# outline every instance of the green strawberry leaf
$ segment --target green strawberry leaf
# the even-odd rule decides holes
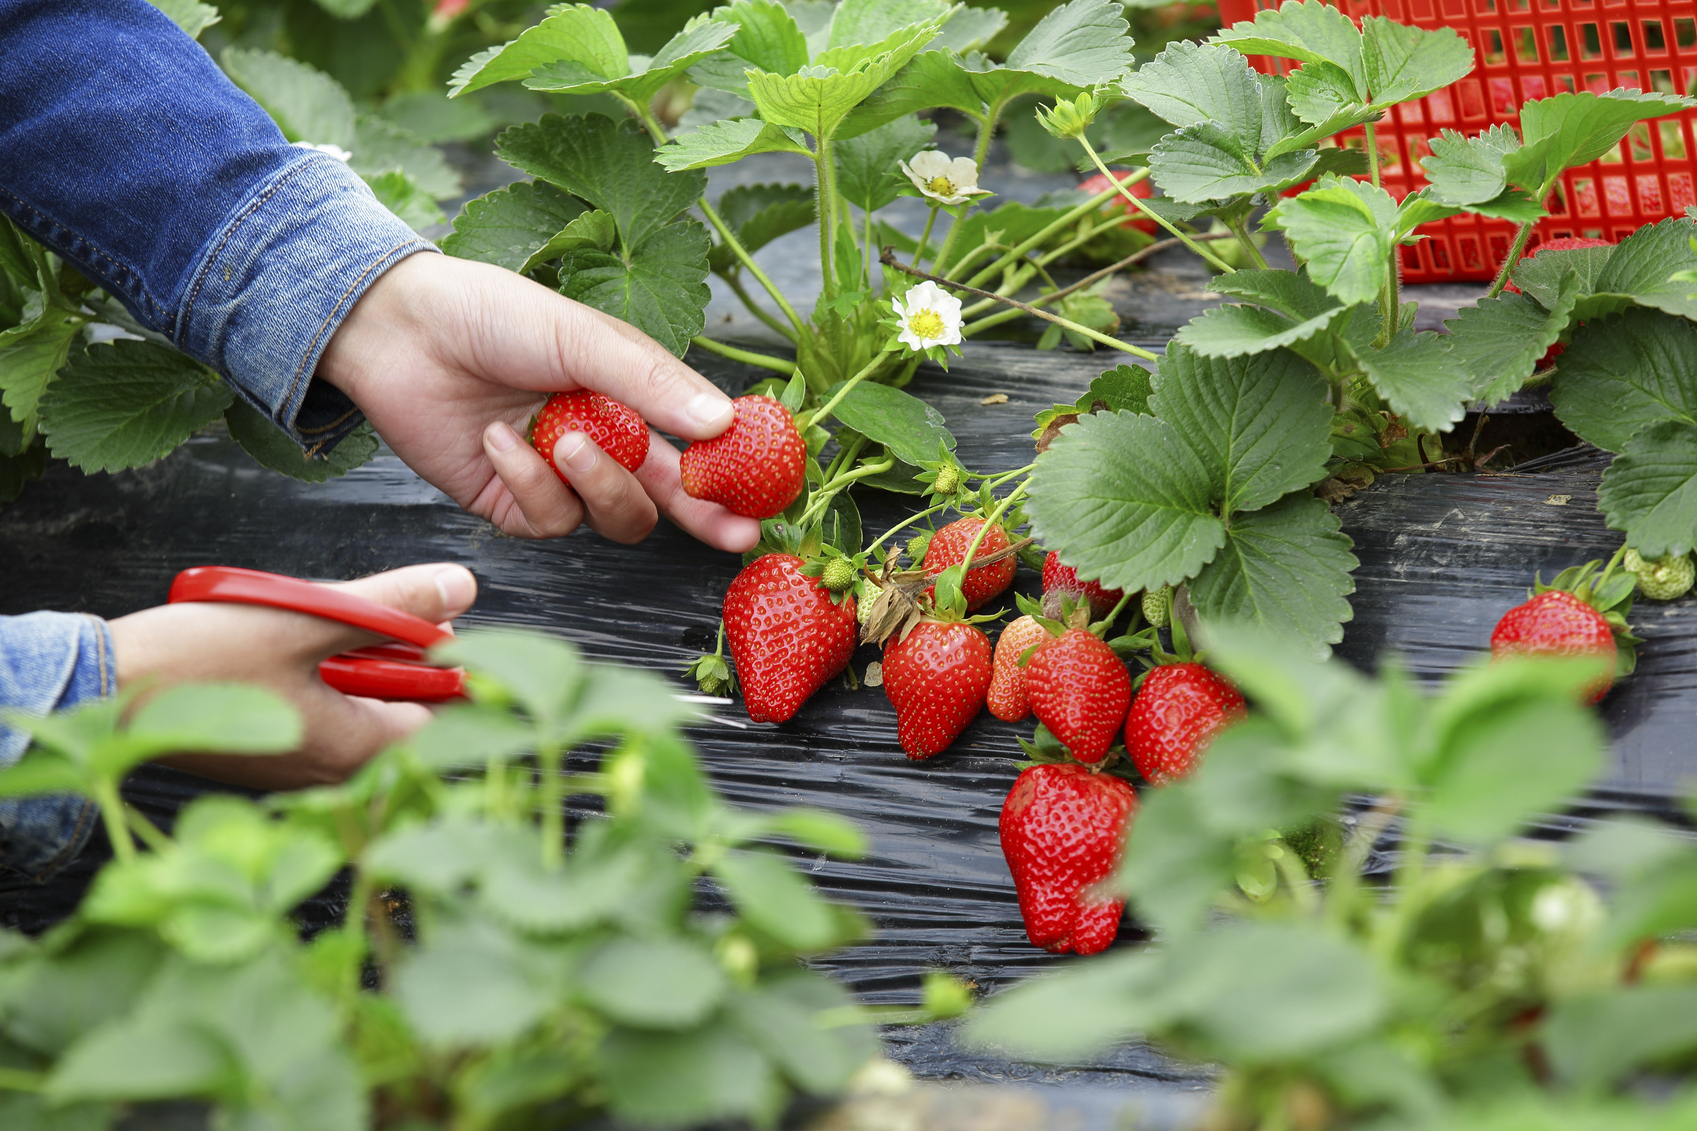
[[[1474,372],[1462,359],[1452,355],[1450,339],[1434,332],[1416,332],[1405,326],[1383,350],[1357,345],[1353,350],[1377,392],[1395,412],[1415,428],[1426,431],[1447,431],[1465,415],[1466,403],[1474,396]]]
[[[1293,494],[1259,511],[1235,517],[1219,554],[1188,584],[1189,597],[1204,621],[1248,622],[1285,638],[1302,641],[1316,658],[1323,658],[1343,636],[1342,625],[1353,616],[1347,596],[1355,590],[1351,573],[1359,563],[1351,551],[1352,541],[1340,531],[1341,521],[1319,500],[1305,494]]]
[[[379,202],[417,232],[446,222],[446,217],[431,195],[424,192],[410,175],[399,169],[392,169],[380,174],[364,178]]]
[[[205,28],[219,22],[221,18],[216,7],[193,0],[152,0],[154,6],[160,9],[192,39],[197,39]]]
[[[894,119],[884,125],[855,137],[839,141],[833,148],[839,191],[844,199],[866,212],[873,212],[897,200],[900,189],[910,183],[898,165],[901,161],[910,160],[921,150],[929,146],[936,132],[936,124],[910,115]]]
[[[1227,304],[1210,309],[1180,329],[1174,339],[1202,356],[1218,358],[1231,358],[1260,353],[1304,342],[1331,328],[1350,307],[1335,305],[1307,319],[1298,320],[1277,311],[1257,306]]]
[[[0,398],[11,413],[12,420],[21,425],[24,436],[33,436],[37,429],[37,410],[40,399],[67,361],[81,329],[81,321],[67,318],[57,307],[48,307],[31,322],[0,335]]]
[[[566,117],[549,113],[535,123],[509,128],[497,138],[497,153],[505,161],[538,178],[553,183],[615,218],[621,243],[627,252],[643,244],[650,235],[673,220],[701,195],[707,180],[702,172],[670,173],[655,164],[653,144],[641,125],[632,118],[617,123],[599,114]]]
[[[1155,181],[1167,196],[1182,203],[1203,203],[1260,192],[1274,193],[1314,177],[1319,156],[1313,149],[1289,152],[1260,163],[1253,152],[1245,148],[1235,134],[1212,120],[1185,127],[1165,137],[1152,151],[1148,164]]]
[[[1332,410],[1326,402],[1327,386],[1315,367],[1286,350],[1231,360],[1204,357],[1181,345],[1170,347],[1157,366],[1149,406],[1158,417],[1175,427],[1207,468],[1212,503],[1221,514],[1259,510],[1287,493],[1322,479],[1330,453]]]
[[[1689,554],[1697,544],[1697,424],[1687,418],[1654,422],[1630,437],[1603,476],[1598,492],[1598,506],[1605,514],[1610,527],[1625,532],[1627,542],[1649,560],[1668,554]]]
[[[1168,46],[1156,58],[1122,80],[1120,89],[1129,97],[1178,128],[1211,122],[1237,138],[1241,151],[1253,152],[1262,145],[1263,105],[1259,79],[1242,53],[1216,44],[1200,45],[1182,40]]]
[[[832,12],[825,42],[826,50],[879,44],[893,34],[923,23],[939,22],[949,16],[950,5],[940,0],[842,0]]]
[[[812,156],[800,130],[772,125],[752,116],[706,124],[679,135],[655,152],[654,160],[669,172],[706,168],[731,163],[753,154],[771,152],[786,152]]]
[[[1083,416],[1060,432],[1047,451],[1038,456],[1029,483],[1028,515],[1039,543],[1057,552],[1084,575],[1099,577],[1104,586],[1131,591],[1182,582],[1214,558],[1226,538],[1226,527],[1210,507],[1211,471],[1178,428],[1154,416],[1129,413],[1102,413]]]
[[[1127,34],[1129,27],[1122,5],[1111,0],[1073,0],[1050,10],[1007,55],[1006,70],[1048,77],[1081,89],[1115,81],[1133,67],[1133,42]],[[1010,96],[1003,89],[1002,100]]]
[[[271,51],[230,47],[221,54],[222,67],[231,79],[265,109],[290,141],[335,145],[347,151],[355,148],[355,110],[349,94],[333,78],[306,64]]]
[[[1697,327],[1685,319],[1640,307],[1605,319],[1588,322],[1574,333],[1573,341],[1558,361],[1550,396],[1559,420],[1583,439],[1609,451],[1621,452],[1633,434],[1658,421],[1679,420],[1697,424]]]
[[[1260,11],[1253,21],[1242,21],[1219,33],[1211,42],[1226,44],[1246,55],[1262,54],[1297,60],[1306,64],[1330,64],[1346,74],[1355,90],[1357,103],[1369,102],[1369,86],[1361,33],[1346,14],[1318,0],[1285,3],[1277,9]]]
[[[1008,24],[1008,14],[1000,9],[963,6],[956,7],[946,20],[941,30],[928,46],[937,50],[950,50],[961,53],[982,48],[998,35]]]
[[[900,389],[885,385],[862,383],[855,386],[833,411],[836,418],[849,428],[886,447],[898,460],[917,466],[937,460],[942,450],[954,451],[956,441],[939,412],[929,404]],[[826,392],[827,398],[834,395],[836,386]]]
[[[752,252],[781,236],[812,224],[815,218],[815,195],[813,187],[794,184],[756,184],[738,186],[725,192],[715,206],[720,217],[745,249]],[[714,271],[723,272],[734,269],[738,262],[727,246],[716,242],[709,258]]]
[[[1693,264],[1689,242],[1697,232],[1697,223],[1681,216],[1641,228],[1618,245],[1599,271],[1590,293],[1576,308],[1576,318],[1588,318],[1613,311],[1605,296],[1629,296],[1631,301],[1690,319],[1697,319],[1697,300],[1691,297],[1693,289],[1691,283],[1670,279],[1673,274]]]
[[[360,115],[355,122],[353,149],[349,164],[354,171],[368,178],[396,169],[406,172],[431,199],[458,197],[463,190],[462,178],[447,162],[441,151],[417,138],[395,123],[374,115]]]
[[[1522,387],[1543,355],[1564,334],[1580,290],[1578,274],[1570,270],[1563,277],[1548,307],[1522,293],[1482,299],[1474,306],[1461,308],[1456,318],[1447,322],[1453,355],[1473,376],[1473,396],[1490,407]]]
[[[1697,105],[1693,100],[1669,94],[1620,89],[1601,94],[1586,92],[1563,93],[1524,104],[1519,112],[1523,146],[1504,155],[1504,169],[1509,184],[1524,188],[1541,200],[1562,171],[1593,161],[1615,148],[1636,121],[1660,117]]]
[[[1471,138],[1457,131],[1447,129],[1429,142],[1432,154],[1421,162],[1429,183],[1428,193],[1439,202],[1467,208],[1490,201],[1504,193],[1508,186],[1504,157],[1520,148],[1520,139],[1512,127],[1505,124],[1493,127]]]
[[[1293,318],[1308,318],[1336,306],[1337,302],[1324,288],[1316,284],[1303,272],[1278,269],[1259,270],[1245,269],[1210,281],[1210,287],[1219,293],[1270,308]]]
[[[1367,85],[1373,103],[1382,106],[1422,97],[1466,77],[1474,67],[1474,50],[1468,41],[1447,27],[1428,30],[1395,22],[1380,16],[1368,16],[1361,22],[1362,53]]]
[[[712,14],[715,19],[732,25],[737,30],[724,48],[703,58],[690,68],[689,77],[700,85],[747,97],[748,86],[745,72],[751,69],[790,76],[809,64],[810,56],[807,40],[792,14],[783,5],[772,0],[737,0],[733,4],[718,9]]]
[[[289,477],[308,482],[322,482],[339,477],[368,462],[376,455],[379,445],[376,435],[369,424],[363,424],[343,439],[324,458],[308,458],[291,438],[262,414],[240,400],[235,400],[225,409],[224,416],[232,438],[260,465]]]
[[[950,51],[928,49],[917,55],[853,112],[839,132],[845,136],[851,136],[908,114],[941,107],[955,109],[981,122],[987,113],[986,99],[979,89],[980,82],[990,84],[992,96],[1001,88],[987,81],[986,75],[1004,76],[1010,84],[1016,82],[981,54],[974,52],[963,58]],[[1066,84],[1021,72],[1024,77],[1058,91],[1071,92]]]
[[[91,347],[84,353],[74,357],[40,400],[41,426],[51,453],[88,472],[121,470],[146,464],[167,454],[199,429],[213,422],[230,404],[234,396],[213,371],[175,350],[146,341],[121,340]]]
[[[574,60],[565,59],[538,66],[524,82],[526,88],[557,94],[585,95],[613,92],[639,105],[647,105],[662,88],[692,65],[723,46],[737,32],[735,25],[714,20],[708,13],[693,18],[642,67],[643,57],[635,56],[628,61],[634,69],[624,74],[603,74]],[[595,10],[604,17],[605,11]]]
[[[1511,279],[1521,292],[1535,300],[1547,309],[1555,309],[1567,276],[1575,276],[1576,296],[1589,296],[1598,293],[1597,281],[1610,258],[1618,248],[1612,246],[1566,250],[1544,250],[1522,259],[1511,272]]]
[[[606,79],[629,75],[631,68],[623,37],[609,12],[586,4],[561,4],[551,8],[547,17],[508,43],[479,52],[458,69],[449,83],[450,98],[500,82],[526,78],[539,68],[554,64],[566,64]]]
[[[1296,255],[1306,261],[1308,276],[1348,306],[1373,300],[1385,286],[1386,266],[1399,239],[1397,204],[1384,189],[1330,174],[1298,197],[1283,199],[1263,218],[1262,227],[1283,230]]]
[[[712,294],[707,284],[709,240],[704,226],[692,219],[685,219],[648,232],[630,251],[622,255],[592,248],[568,251],[561,257],[561,293],[632,324],[680,358],[687,351],[690,339],[704,327],[704,309]]]
[[[1098,405],[1106,406],[1108,411],[1126,411],[1144,414],[1151,413],[1148,402],[1153,391],[1152,372],[1140,366],[1121,364],[1093,379],[1085,395],[1079,399],[1077,407],[1082,411],[1096,411]]]
[[[599,210],[592,210],[577,217],[526,260],[520,271],[527,273],[569,251],[591,249],[602,252],[611,252],[617,241],[617,227],[610,214]]]
[[[550,239],[548,233],[562,230],[587,210],[582,201],[544,181],[516,183],[469,201],[454,221],[454,231],[441,241],[441,249],[451,256],[488,262],[519,272]]]
[[[1326,122],[1335,117],[1361,113],[1379,113],[1377,108],[1367,106],[1359,97],[1351,77],[1339,67],[1328,63],[1309,63],[1291,74],[1286,81],[1286,94],[1289,107],[1301,121],[1313,124]]]

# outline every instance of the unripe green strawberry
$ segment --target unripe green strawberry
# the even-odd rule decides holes
[[[1151,626],[1162,629],[1167,626],[1170,599],[1172,590],[1170,586],[1164,585],[1158,589],[1145,591],[1141,599],[1141,605],[1144,617]]]
[[[834,593],[841,593],[854,584],[856,573],[852,562],[847,558],[834,557],[825,562],[820,580],[823,587]]]
[[[952,494],[960,485],[960,475],[959,470],[954,464],[946,463],[939,468],[932,486],[935,493],[942,495]]]
[[[1625,569],[1637,575],[1637,589],[1647,598],[1660,601],[1674,600],[1690,591],[1697,576],[1697,569],[1690,554],[1669,554],[1654,561],[1647,561],[1635,550],[1628,548],[1621,563]]]
[[[929,531],[923,531],[912,536],[907,543],[907,552],[910,560],[916,563],[922,562],[928,549],[933,533]]]

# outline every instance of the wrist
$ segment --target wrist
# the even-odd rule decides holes
[[[436,256],[419,252],[397,262],[371,284],[333,334],[321,357],[315,375],[345,393],[358,406],[363,406],[362,393],[372,375],[381,373],[398,340],[410,338],[417,302]]]

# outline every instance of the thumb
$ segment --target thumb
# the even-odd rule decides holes
[[[477,583],[473,574],[463,566],[445,563],[432,563],[399,568],[352,581],[333,584],[329,587],[411,614],[433,624],[440,624],[458,617],[471,607],[477,595]],[[378,638],[372,632],[324,621],[329,628],[324,643],[325,656],[372,643]]]

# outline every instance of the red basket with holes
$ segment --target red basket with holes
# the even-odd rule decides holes
[[[1377,127],[1384,187],[1399,199],[1426,183],[1418,161],[1431,154],[1426,140],[1449,128],[1471,135],[1502,122],[1517,125],[1521,103],[1575,89],[1604,92],[1619,87],[1684,93],[1697,81],[1697,0],[1338,0],[1337,6],[1357,20],[1374,14],[1426,29],[1448,26],[1472,43],[1476,61],[1472,75],[1448,88],[1392,109]],[[1679,214],[1697,201],[1697,152],[1692,129],[1697,110],[1638,124],[1611,156],[1565,173],[1531,244],[1569,235],[1620,239],[1645,224]],[[1489,280],[1506,256],[1515,230],[1511,223],[1467,215],[1422,227],[1426,240],[1402,250],[1405,282]],[[1253,19],[1259,9],[1277,7],[1279,0],[1218,0],[1223,25]],[[1285,73],[1297,66],[1293,61],[1254,55],[1251,63],[1265,73]],[[1343,145],[1364,146],[1363,129],[1340,135]]]

